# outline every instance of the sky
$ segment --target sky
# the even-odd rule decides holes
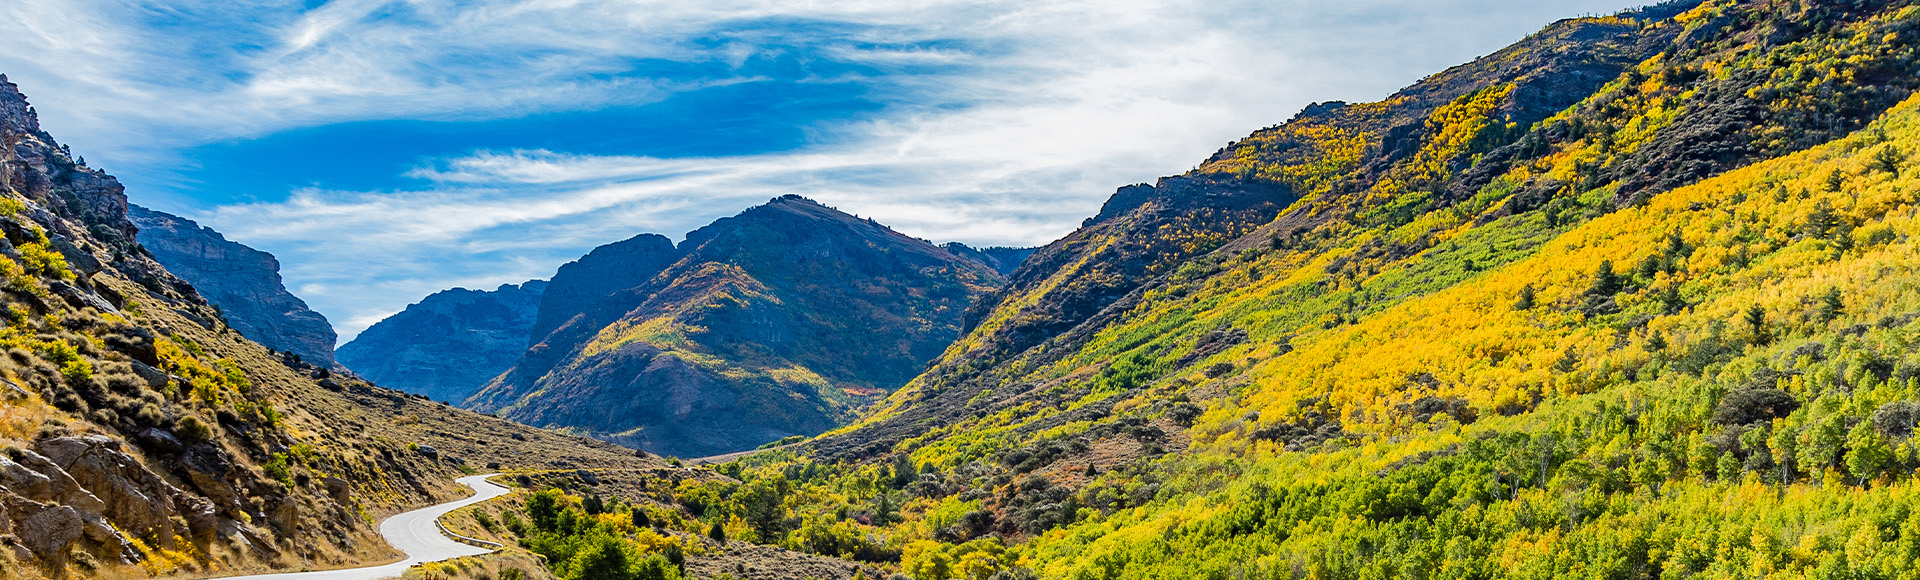
[[[1233,139],[1284,121],[1313,101],[1376,101],[1424,76],[1493,52],[1562,17],[1611,13],[1638,3],[1615,0],[995,0],[906,2],[774,0],[227,0],[156,2],[129,0],[9,0],[0,6],[0,69],[35,103],[44,128],[94,166],[120,178],[137,204],[185,216],[279,257],[286,286],[333,322],[343,340],[428,294],[451,287],[488,288],[542,277],[596,246],[650,231],[674,237],[782,194],[796,193],[936,243],[1031,246],[1058,239],[1094,213],[1115,188],[1187,171]]]

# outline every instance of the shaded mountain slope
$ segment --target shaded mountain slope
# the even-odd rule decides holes
[[[547,282],[536,280],[517,285],[502,285],[490,292],[457,288],[438,292],[371,326],[337,350],[338,360],[345,366],[376,384],[449,402],[461,402],[513,364],[525,351]]]
[[[309,309],[305,302],[285,289],[279,274],[279,263],[273,255],[226,239],[218,232],[187,219],[130,204],[127,219],[140,230],[135,239],[170,272],[185,279],[210,302],[218,307],[223,318],[244,336],[276,350],[292,352],[322,367],[333,367],[336,333],[324,316]]]
[[[1004,277],[1011,275],[1039,248],[989,247],[976,249],[958,242],[951,242],[940,246],[958,255],[976,260],[999,273]]]
[[[816,433],[832,427],[846,410],[906,382],[958,334],[960,314],[972,298],[998,285],[1000,277],[985,265],[802,198],[789,195],[690,233],[680,247],[682,257],[646,282],[600,300],[547,335],[517,365],[469,401],[469,406],[537,425],[564,426],[662,453],[703,455],[739,450],[787,436]]]

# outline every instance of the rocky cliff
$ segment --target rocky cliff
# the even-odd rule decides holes
[[[536,280],[517,285],[502,285],[490,291],[457,288],[435,293],[366,329],[335,353],[341,364],[377,384],[443,401],[461,402],[513,364],[525,350],[548,282]]]
[[[393,557],[373,527],[374,517],[458,493],[450,480],[472,465],[550,468],[576,466],[647,467],[659,465],[611,445],[547,432],[448,407],[344,377],[249,341],[191,286],[140,250],[122,187],[110,176],[86,166],[39,128],[35,114],[17,87],[0,76],[0,313],[0,456],[0,575],[12,578],[61,577],[73,571],[106,576],[225,575],[252,570],[349,566]]]
[[[334,346],[338,336],[324,316],[309,309],[306,303],[286,289],[279,274],[280,265],[273,255],[227,239],[221,233],[178,216],[130,204],[127,214],[130,222],[139,229],[136,240],[169,271],[190,283],[203,297],[218,308],[223,318],[245,337],[277,350],[293,353],[321,367],[334,366]]]
[[[1000,284],[998,273],[984,264],[802,198],[788,196],[689,233],[672,264],[648,276],[642,266],[621,270],[633,286],[602,296],[574,312],[548,308],[600,292],[608,286],[576,291],[563,303],[554,292],[565,278],[597,279],[590,268],[596,255],[640,255],[645,267],[666,250],[654,236],[622,242],[645,250],[604,248],[563,270],[543,301],[541,321],[563,321],[531,347],[515,366],[469,400],[469,406],[537,425],[568,427],[655,452],[692,456],[738,451],[787,436],[818,433],[834,426],[851,409],[906,382],[959,335],[960,318],[970,300]]]
[[[681,258],[682,254],[668,238],[656,234],[641,234],[625,240],[597,247],[581,258],[560,266],[540,300],[536,319],[530,330],[528,346],[537,345],[555,330],[582,314],[595,310],[600,302],[619,292],[640,286]]]

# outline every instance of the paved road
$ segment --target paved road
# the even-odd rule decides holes
[[[441,533],[435,523],[439,517],[452,511],[504,495],[509,489],[487,482],[487,478],[497,474],[462,477],[457,482],[474,489],[477,493],[469,498],[395,515],[382,522],[380,529],[382,535],[392,546],[407,554],[406,560],[388,565],[340,570],[271,574],[224,578],[220,580],[374,580],[400,577],[405,570],[418,564],[489,553],[490,550],[454,541]]]

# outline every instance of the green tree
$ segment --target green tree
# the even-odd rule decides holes
[[[1660,294],[1660,302],[1662,306],[1662,313],[1669,315],[1674,315],[1682,312],[1686,309],[1687,304],[1680,292],[1678,285],[1670,285]]]
[[[677,580],[681,577],[677,569],[665,558],[659,555],[644,555],[632,544],[611,535],[597,534],[591,539],[591,544],[577,556],[571,573],[565,577],[569,580]]]
[[[1840,222],[1831,205],[1827,200],[1821,199],[1816,204],[1815,208],[1807,217],[1802,229],[1804,236],[1821,239],[1827,239],[1833,230]]]
[[[707,534],[709,538],[724,545],[728,540],[725,530],[721,522],[715,521],[709,528]]]
[[[1849,432],[1847,438],[1847,450],[1844,460],[1849,473],[1862,485],[1876,477],[1894,462],[1894,451],[1880,436],[1870,421],[1861,421]]]
[[[1872,161],[1872,167],[1876,170],[1898,175],[1904,162],[1904,154],[1894,145],[1888,144],[1876,152]]]
[[[1835,287],[1828,290],[1821,298],[1818,313],[1819,321],[1824,322],[1830,322],[1841,316],[1845,311],[1844,303],[1839,289]]]
[[[527,512],[536,529],[549,532],[555,530],[561,510],[561,499],[562,495],[559,490],[550,488],[536,493],[529,497],[527,504]]]
[[[1756,305],[1747,310],[1744,317],[1744,321],[1748,328],[1751,343],[1763,346],[1772,343],[1772,335],[1766,319],[1766,313],[1763,307]]]
[[[1531,310],[1535,305],[1537,292],[1532,284],[1526,284],[1519,292],[1518,297],[1514,305],[1514,309],[1522,311]]]
[[[1623,284],[1618,273],[1614,269],[1612,262],[1608,260],[1601,263],[1595,271],[1588,289],[1584,292],[1587,296],[1599,298],[1610,297],[1620,292],[1623,288]]]

